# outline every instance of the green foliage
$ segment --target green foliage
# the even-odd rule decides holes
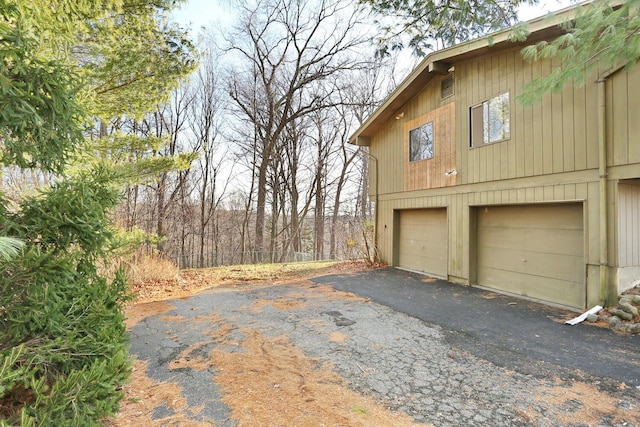
[[[88,130],[86,124],[123,115],[136,118],[169,97],[170,89],[194,67],[193,48],[182,30],[169,24],[168,13],[180,0],[0,0],[0,164],[55,172],[54,186],[31,197],[25,198],[18,209],[8,209],[8,202],[0,192],[0,387],[0,425],[45,426],[97,426],[103,417],[114,414],[123,395],[121,388],[130,374],[130,362],[126,346],[127,337],[121,303],[128,297],[126,279],[121,269],[108,276],[99,272],[98,265],[108,265],[112,249],[120,243],[114,237],[110,214],[120,199],[116,185],[127,174],[106,160],[88,161],[71,171],[68,164],[96,155],[95,149],[82,141]],[[190,159],[176,158],[127,170],[129,175],[184,163]],[[123,155],[124,148],[114,147],[109,153]],[[16,243],[4,235],[23,242],[19,251]],[[88,157],[81,152],[91,147]]]
[[[101,276],[96,268],[97,260],[106,258],[111,238],[109,218],[104,212],[118,203],[117,192],[110,184],[111,175],[103,170],[96,170],[61,182],[38,196],[26,199],[19,211],[12,213],[0,208],[0,232],[17,236],[27,243],[18,260],[0,260],[0,371],[0,401],[6,402],[2,407],[14,409],[0,415],[10,422],[25,425],[95,425],[100,418],[115,413],[122,395],[117,389],[125,383],[130,371],[123,314],[120,303],[128,297],[124,274],[120,270],[110,279]]]
[[[115,207],[119,199],[117,191],[110,186],[113,176],[112,172],[107,169],[98,169],[94,171],[86,171],[73,178],[62,180],[51,189],[44,192],[42,197],[26,198],[21,207],[21,220],[13,226],[9,223],[7,229],[14,235],[18,234],[29,241],[37,241],[39,247],[46,251],[81,251],[91,259],[100,254],[110,237],[106,229],[109,224],[107,209]]]
[[[156,246],[162,242],[164,238],[153,233],[149,233],[138,227],[133,227],[129,232],[122,229],[116,229],[114,235],[113,245],[112,247],[115,254],[126,259],[131,259],[136,252],[143,246]]]
[[[586,78],[596,70],[602,73],[621,67],[629,68],[635,65],[640,57],[640,0],[625,0],[615,7],[611,1],[597,0],[579,8],[575,19],[564,24],[565,34],[550,42],[544,41],[526,48],[521,52],[524,58],[531,61],[554,58],[560,60],[562,67],[555,68],[549,76],[535,80],[525,87],[524,92],[518,97],[519,101],[529,104],[539,99],[544,93],[561,90],[565,84],[572,81],[578,84],[583,84]]]
[[[170,22],[168,18],[170,10],[179,2],[170,0],[154,1],[125,0],[121,13],[113,14],[112,19],[96,21],[88,28],[80,48],[83,54],[83,71],[86,75],[94,97],[93,113],[103,118],[109,118],[122,116],[139,117],[167,99],[172,89],[176,88],[180,79],[195,69],[196,63],[195,49],[186,32]]]
[[[90,143],[84,154],[76,163],[74,170],[80,167],[84,168],[89,164],[99,164],[108,165],[114,171],[116,180],[124,185],[139,184],[151,182],[157,179],[158,174],[165,171],[176,171],[185,170],[191,167],[191,163],[196,159],[198,153],[182,153],[175,155],[161,155],[170,142],[168,137],[163,137],[128,135],[117,132],[111,135],[99,139]]]
[[[521,4],[535,4],[537,0],[513,0],[479,1],[456,0],[446,1],[424,0],[360,0],[360,3],[370,7],[379,18],[377,22],[383,34],[378,40],[380,52],[384,54],[394,49],[410,47],[417,56],[423,56],[436,49],[480,36],[493,31],[513,25],[517,21],[516,11]]]
[[[8,259],[18,255],[20,250],[23,248],[24,244],[21,240],[9,237],[0,237],[0,258]]]
[[[55,59],[45,58],[38,54],[39,39],[29,21],[22,11],[15,3],[0,1],[0,84],[0,162],[4,165],[14,164],[24,168],[29,167],[38,167],[48,170],[61,171],[69,155],[81,140],[81,133],[77,123],[82,111],[73,96],[78,91],[78,83],[64,63]]]

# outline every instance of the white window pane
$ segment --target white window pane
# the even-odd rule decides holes
[[[485,135],[484,142],[486,143],[499,141],[509,138],[510,131],[509,108],[509,94],[505,93],[493,98],[485,103]]]
[[[490,139],[490,130],[489,121],[490,123],[489,116],[490,118],[489,104],[488,102],[484,102],[482,106],[483,108],[483,141],[485,144],[491,142]]]

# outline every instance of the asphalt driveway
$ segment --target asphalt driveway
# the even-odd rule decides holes
[[[392,268],[387,268],[350,276],[326,276],[315,279],[319,283],[328,284],[339,290],[348,291],[442,328],[449,342],[503,367],[537,375],[564,369],[566,375],[590,375],[618,381],[640,389],[640,335],[619,335],[609,330],[585,324],[574,326],[564,325],[563,320],[569,315],[579,314],[537,303],[475,288],[451,283]]]
[[[131,328],[131,352],[145,365],[146,373],[156,383],[177,385],[177,397],[157,402],[152,415],[153,425],[273,426],[313,426],[326,425],[359,426],[406,425],[406,416],[417,425],[454,426],[582,426],[587,425],[640,426],[640,372],[638,336],[617,335],[610,331],[585,325],[571,327],[557,322],[566,312],[546,306],[437,280],[425,282],[425,277],[393,269],[327,276],[285,285],[265,284],[214,288],[188,298],[170,301],[167,312],[147,317]],[[175,404],[179,397],[187,403],[183,408]],[[357,401],[358,395],[373,400]],[[131,402],[141,397],[129,396]]]

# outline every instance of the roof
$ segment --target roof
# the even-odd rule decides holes
[[[424,88],[434,77],[448,73],[451,67],[460,62],[483,56],[488,53],[531,44],[543,40],[554,39],[564,32],[560,24],[573,18],[580,7],[585,6],[584,2],[526,22],[530,34],[525,42],[514,42],[510,40],[513,28],[509,28],[429,54],[402,82],[391,94],[380,107],[375,110],[349,139],[351,144],[368,146],[374,133],[378,130],[390,119],[398,114],[405,104]]]

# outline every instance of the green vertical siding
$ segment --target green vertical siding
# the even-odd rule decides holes
[[[589,77],[584,85],[568,85],[560,92],[546,95],[537,103],[527,107],[516,101],[516,97],[530,80],[546,75],[559,64],[551,61],[531,63],[522,60],[517,48],[455,64],[455,95],[443,102],[440,98],[440,80],[437,76],[393,115],[403,112],[405,116],[399,120],[392,118],[373,136],[370,151],[379,161],[379,249],[382,260],[392,264],[394,260],[394,220],[402,209],[448,208],[448,277],[466,283],[474,281],[474,208],[480,206],[571,202],[582,203],[584,207],[584,248],[587,306],[599,303],[599,262],[600,254],[598,146],[598,105],[596,76]],[[640,83],[640,66],[629,70],[621,70],[608,77],[606,85],[606,127],[608,171],[608,215],[611,220],[608,230],[609,263],[615,266],[618,249],[616,211],[617,180],[640,178],[640,96],[636,93]],[[446,102],[455,102],[456,158],[456,185],[451,187],[403,192],[404,169],[407,162],[403,155],[403,123],[441,107]],[[510,94],[511,138],[505,141],[469,149],[469,108],[508,90]]]

